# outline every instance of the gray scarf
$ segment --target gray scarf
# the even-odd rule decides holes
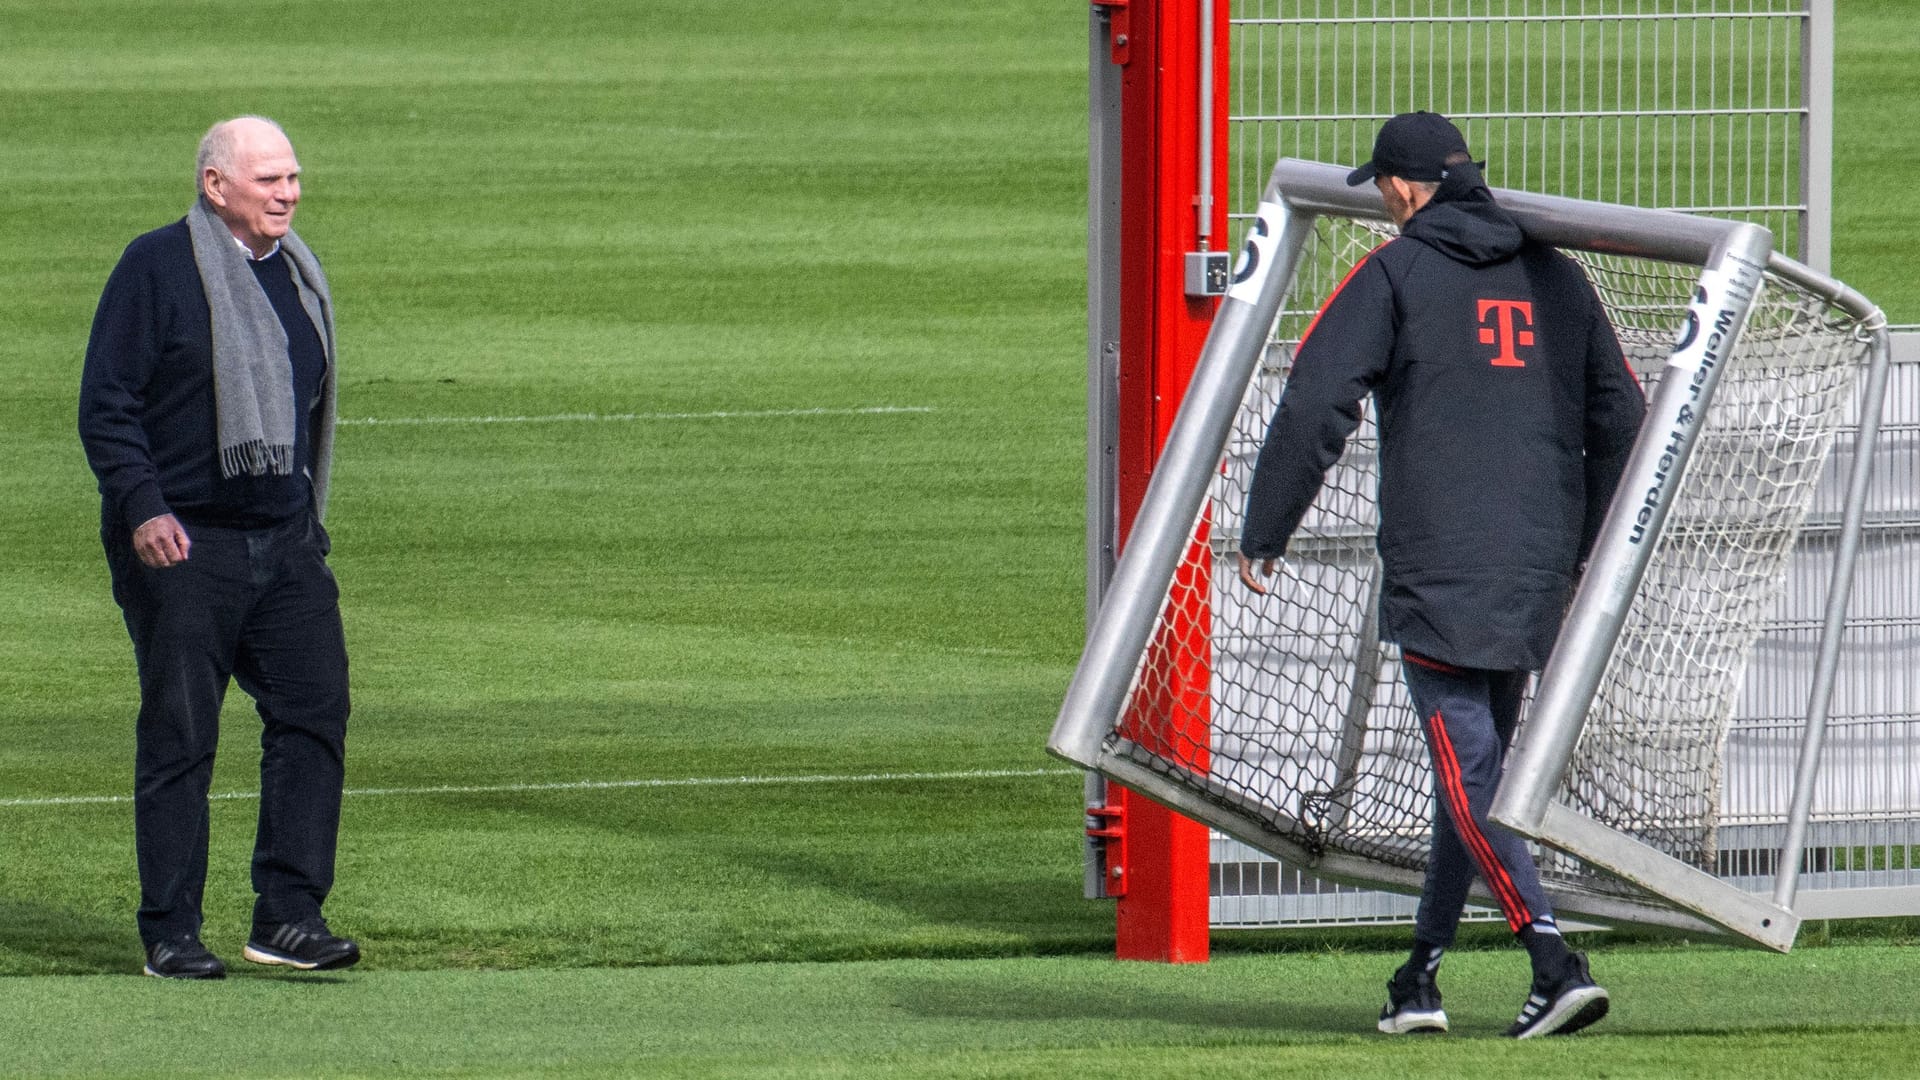
[[[222,477],[292,474],[296,423],[287,334],[232,233],[203,200],[197,200],[187,216],[194,258],[209,302],[218,436]],[[316,257],[291,230],[281,241],[281,251],[287,256],[303,307],[321,336],[326,362],[312,436],[311,477],[317,514],[324,517],[336,412],[334,331],[330,291]]]

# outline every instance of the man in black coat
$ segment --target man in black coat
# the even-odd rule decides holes
[[[1525,842],[1486,819],[1531,674],[1543,666],[1644,414],[1644,398],[1594,291],[1577,264],[1551,247],[1531,241],[1491,196],[1458,128],[1436,113],[1396,115],[1381,128],[1371,161],[1350,173],[1348,184],[1375,182],[1401,234],[1364,258],[1326,303],[1303,339],[1255,469],[1238,560],[1242,580],[1259,593],[1358,422],[1365,396],[1374,396],[1380,432],[1379,549],[1384,572],[1379,614],[1382,638],[1400,644],[1405,680],[1430,749],[1438,807],[1412,957],[1394,974],[1378,1027],[1388,1034],[1448,1029],[1435,978],[1443,951],[1451,944],[1475,873],[1483,879],[1533,961],[1532,992],[1507,1034],[1519,1038],[1578,1030],[1605,1016],[1610,998],[1562,939]]]
[[[300,196],[300,167],[284,131],[263,117],[240,117],[214,126],[202,141],[196,165],[199,197],[186,218],[134,239],[105,285],[88,344],[80,393],[79,432],[102,496],[102,536],[113,584],[134,648],[142,700],[136,725],[135,842],[141,888],[138,922],[149,976],[219,979],[226,967],[200,940],[209,825],[208,797],[222,702],[231,679],[254,698],[263,723],[260,805],[251,879],[257,896],[244,955],[250,961],[309,969],[345,968],[361,955],[355,942],[332,934],[320,913],[333,881],[349,700],[345,644],[323,515],[331,453],[335,379],[331,296],[316,258],[289,226]]]

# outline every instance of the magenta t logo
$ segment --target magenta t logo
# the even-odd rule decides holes
[[[1511,367],[1525,367],[1525,362],[1516,353],[1517,348],[1534,346],[1534,341],[1532,304],[1528,301],[1480,299],[1477,316],[1481,326],[1478,333],[1480,343],[1497,347],[1497,354],[1491,361],[1492,366]]]

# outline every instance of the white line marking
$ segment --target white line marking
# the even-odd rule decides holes
[[[351,796],[420,796],[459,794],[524,793],[706,787],[731,787],[844,783],[916,782],[1061,776],[1081,773],[1074,769],[1041,768],[1025,770],[978,770],[949,772],[671,778],[480,785],[446,785],[421,787],[347,788],[343,794]],[[131,795],[84,795],[0,799],[0,808],[122,804],[132,802]],[[242,801],[259,799],[258,791],[211,793],[209,801]]]
[[[409,426],[459,424],[555,423],[570,422],[627,422],[728,419],[915,414],[932,413],[935,409],[925,406],[871,406],[852,408],[817,408],[741,411],[632,413],[568,413],[541,415],[495,415],[459,417],[341,418],[336,423],[341,426]]]

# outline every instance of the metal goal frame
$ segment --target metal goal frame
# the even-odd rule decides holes
[[[1194,525],[1247,382],[1263,351],[1316,215],[1385,218],[1376,192],[1345,187],[1344,168],[1287,160],[1276,165],[1244,248],[1239,277],[1220,308],[1120,559],[1049,743],[1050,750],[1322,878],[1417,892],[1419,873],[1333,852],[1311,853],[1232,811],[1233,792],[1198,793],[1126,753],[1119,725],[1173,576],[1194,538]],[[1507,191],[1499,199],[1533,236],[1556,245],[1703,266],[1696,306],[1718,335],[1697,334],[1669,362],[1688,378],[1661,380],[1621,492],[1646,492],[1653,470],[1676,472],[1670,436],[1702,417],[1718,368],[1708,348],[1730,351],[1763,271],[1785,278],[1871,327],[1870,360],[1847,502],[1789,823],[1789,851],[1797,851],[1806,829],[1867,485],[1889,351],[1884,322],[1865,297],[1772,250],[1768,231],[1750,224]],[[1494,813],[1508,825],[1641,888],[1644,897],[1558,886],[1555,902],[1562,910],[1602,920],[1731,933],[1779,950],[1790,946],[1800,918],[1793,911],[1798,859],[1779,860],[1773,898],[1766,901],[1552,803],[1620,620],[1621,598],[1633,595],[1644,560],[1626,538],[1634,528],[1657,528],[1678,483],[1653,485],[1652,520],[1639,505],[1610,518],[1512,761]]]

